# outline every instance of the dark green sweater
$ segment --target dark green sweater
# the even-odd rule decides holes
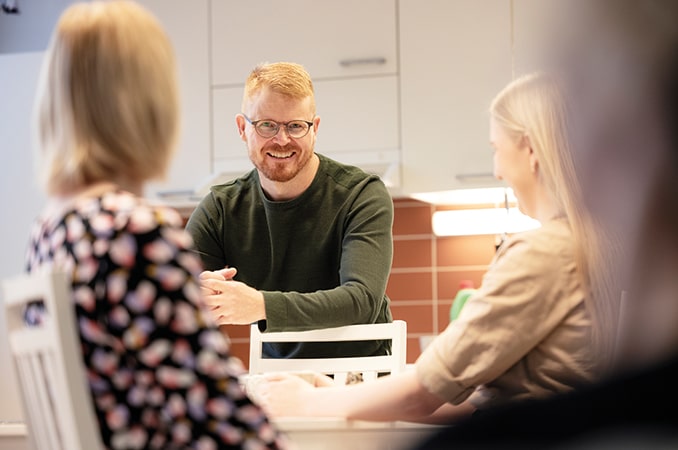
[[[238,268],[236,279],[263,292],[267,320],[260,323],[260,328],[270,331],[291,331],[365,323],[391,322],[390,302],[385,293],[393,252],[392,236],[393,202],[382,181],[358,168],[341,164],[319,154],[319,169],[310,187],[301,196],[289,201],[275,202],[267,199],[262,191],[256,169],[251,171],[240,178],[212,188],[190,217],[187,226],[207,270],[217,270],[228,266]],[[264,353],[272,357],[292,357],[364,356],[384,353],[390,345],[368,341],[359,343],[305,344],[265,344]]]

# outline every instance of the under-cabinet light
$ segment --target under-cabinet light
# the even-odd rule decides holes
[[[500,234],[506,233],[510,234],[540,227],[541,225],[538,221],[523,214],[516,207],[507,209],[505,208],[446,210],[433,212],[432,225],[434,234],[438,236],[454,236]]]
[[[478,205],[482,204],[493,205],[503,205],[507,199],[509,203],[515,203],[517,200],[511,188],[503,187],[495,187],[493,188],[483,188],[461,189],[410,194],[410,197],[427,203],[439,205]]]

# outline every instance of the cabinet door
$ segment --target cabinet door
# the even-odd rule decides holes
[[[209,64],[208,37],[208,0],[195,0],[190,3],[162,0],[140,0],[138,1],[156,15],[170,37],[174,48],[177,61],[181,103],[181,133],[179,139],[177,152],[170,168],[168,179],[162,184],[155,184],[150,187],[151,192],[174,190],[191,190],[211,172],[210,129]]]
[[[400,31],[402,158],[402,189],[405,194],[463,188],[497,186],[502,185],[492,177],[492,152],[489,142],[489,117],[487,112],[492,99],[511,78],[511,0],[478,1],[474,0],[400,0]]]
[[[212,38],[212,84],[221,86],[244,83],[246,77],[255,65],[262,62],[289,61],[303,64],[315,81],[328,78],[361,76],[380,74],[395,74],[397,69],[395,0],[353,0],[331,1],[305,0],[260,0],[255,2],[228,0],[211,0]]]

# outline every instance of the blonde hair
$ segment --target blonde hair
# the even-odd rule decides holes
[[[97,182],[108,181],[138,184],[147,180],[165,177],[175,146],[179,124],[179,104],[174,55],[169,39],[156,19],[140,5],[131,1],[118,0],[114,1],[94,1],[72,5],[62,14],[53,33],[42,70],[36,101],[36,127],[45,171],[41,177],[48,194],[69,194]]]
[[[284,95],[294,99],[303,99],[309,97],[311,101],[312,112],[314,116],[316,112],[313,83],[309,74],[302,65],[290,62],[278,62],[274,63],[263,63],[256,66],[247,78],[245,86],[242,104],[242,111],[245,111],[247,105],[252,98],[258,94],[265,88],[267,88],[276,93]]]
[[[560,213],[568,218],[574,239],[576,263],[582,286],[586,294],[586,306],[591,316],[593,325],[592,334],[593,342],[601,358],[601,367],[606,370],[610,368],[617,330],[621,289],[608,269],[606,258],[615,242],[613,237],[597,223],[585,208],[570,145],[569,113],[562,86],[556,78],[544,73],[533,73],[522,76],[510,83],[492,101],[490,108],[491,117],[516,139],[527,137],[539,161],[539,174],[544,185],[559,207]]]

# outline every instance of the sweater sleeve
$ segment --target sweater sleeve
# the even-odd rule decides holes
[[[215,197],[213,192],[210,192],[202,199],[191,215],[185,227],[193,239],[195,250],[199,255],[205,269],[212,271],[223,269],[226,264],[222,250],[223,246],[221,234],[224,227],[224,215],[219,212],[219,202]]]

